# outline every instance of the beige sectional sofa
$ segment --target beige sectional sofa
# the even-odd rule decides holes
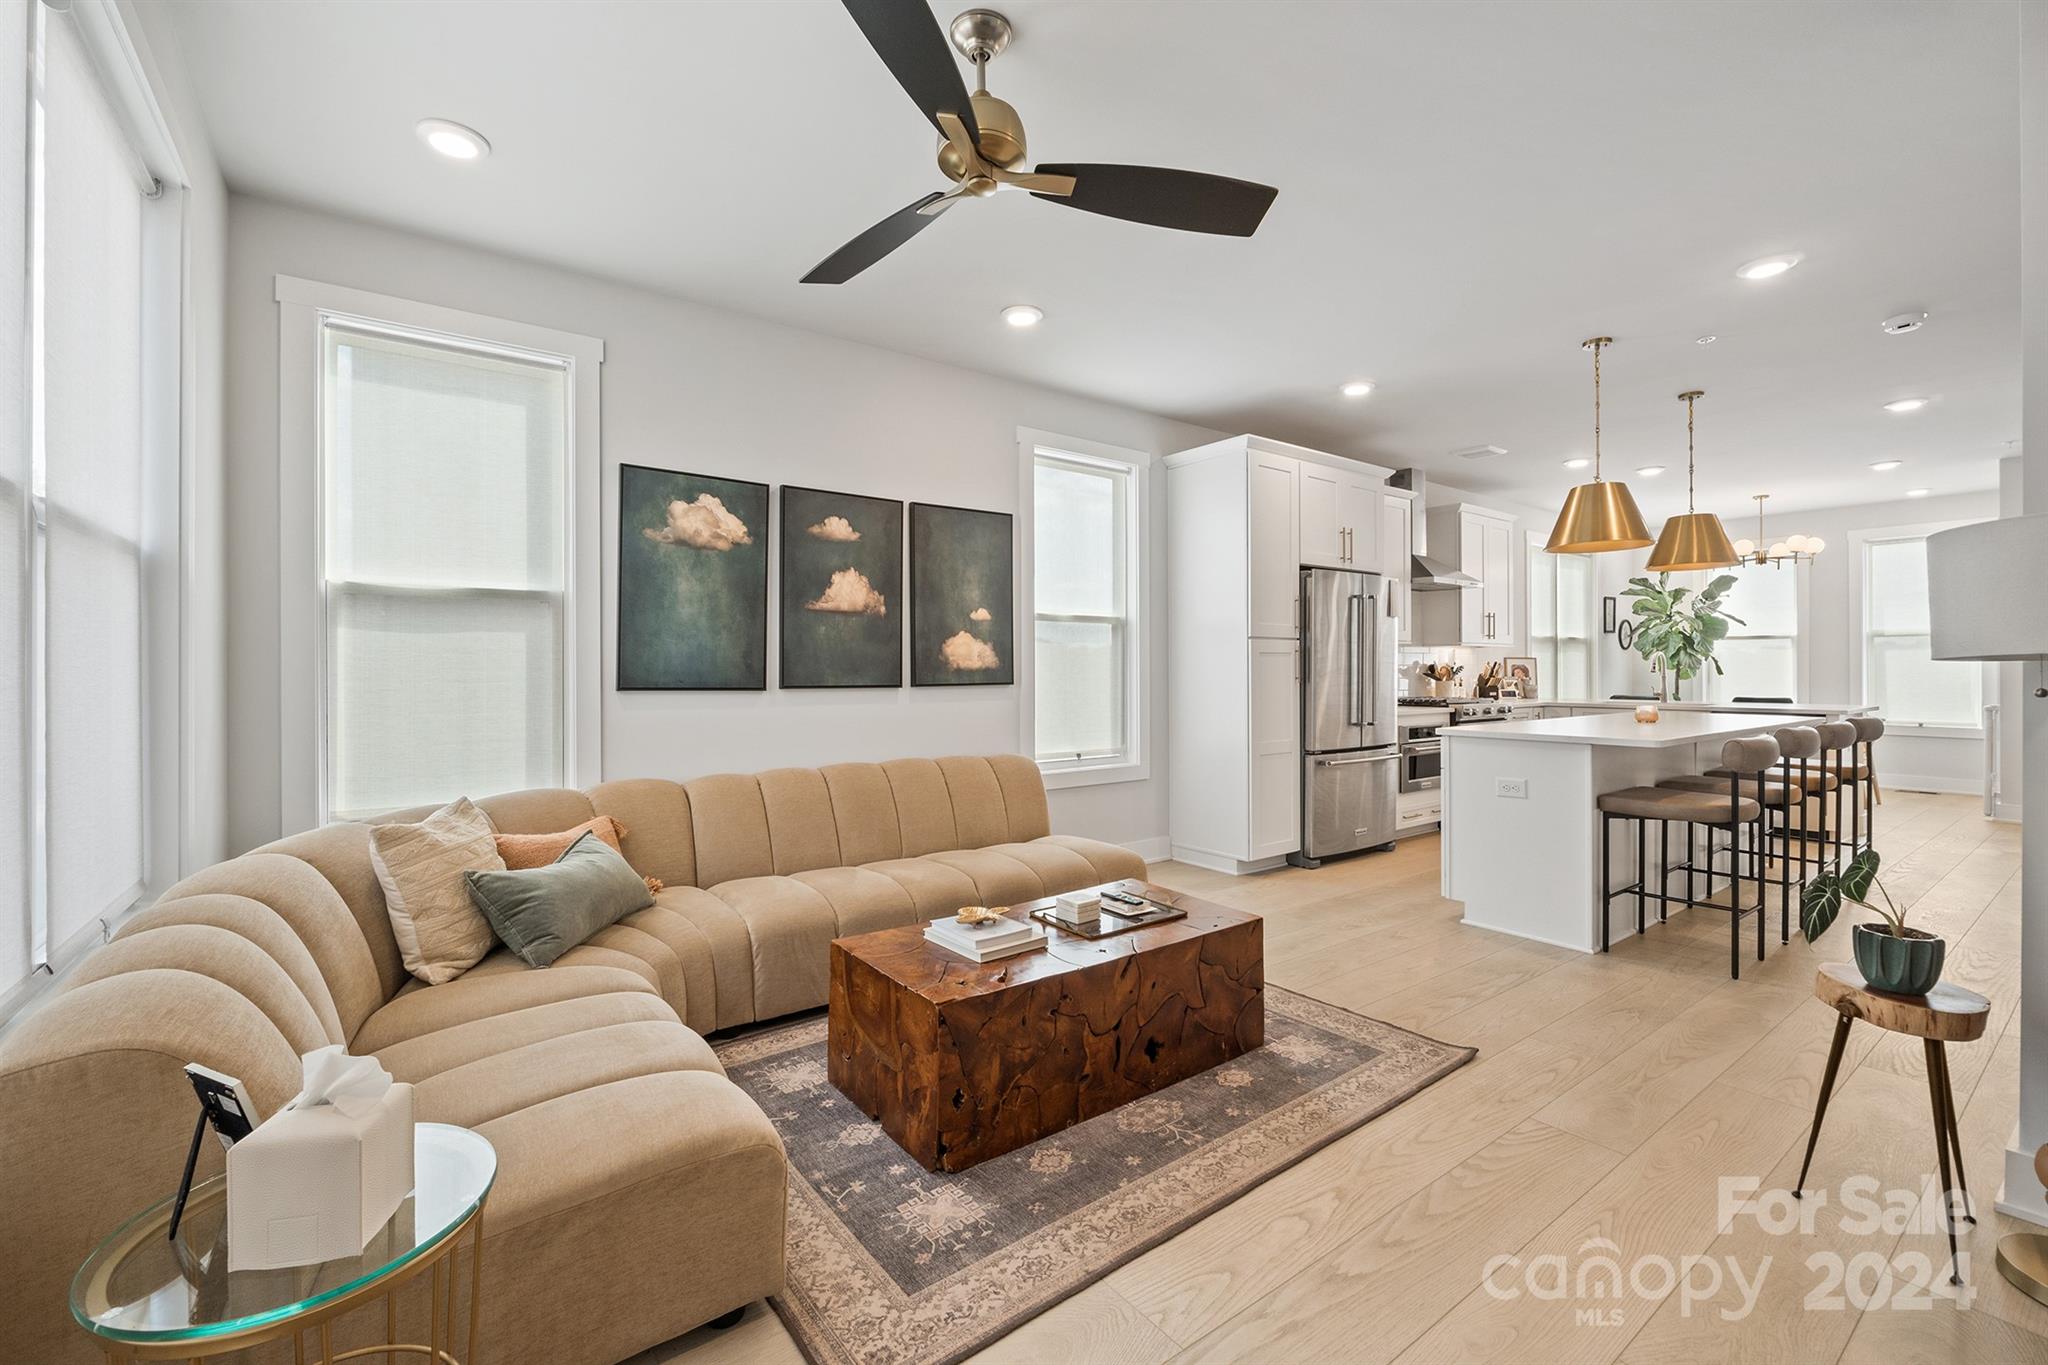
[[[6,1359],[82,1363],[100,1358],[65,1309],[69,1277],[97,1239],[175,1185],[196,1107],[180,1068],[193,1060],[242,1078],[265,1113],[297,1092],[301,1053],[342,1041],[414,1085],[417,1117],[472,1126],[496,1145],[501,1171],[486,1214],[484,1329],[479,1362],[614,1362],[782,1287],[786,1167],[775,1129],[724,1073],[702,1035],[824,1005],[831,939],[948,913],[966,903],[1010,903],[1144,872],[1134,853],[1095,840],[1049,835],[1044,785],[1030,760],[1000,756],[895,761],[668,781],[641,779],[480,799],[502,833],[550,833],[608,813],[627,829],[623,851],[638,871],[665,883],[654,902],[538,971],[499,949],[457,980],[429,987],[405,974],[367,850],[367,825],[342,823],[287,838],[187,878],[85,962],[61,992],[0,1041],[0,1266],[15,1306]]]

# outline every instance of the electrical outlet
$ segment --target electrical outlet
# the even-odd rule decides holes
[[[1495,793],[1497,797],[1519,799],[1526,799],[1528,794],[1526,778],[1496,778]]]

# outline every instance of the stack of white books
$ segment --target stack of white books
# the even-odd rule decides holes
[[[971,925],[952,918],[933,921],[926,926],[924,934],[928,941],[969,960],[984,963],[1028,951],[1042,945],[1048,939],[1045,930],[1036,923],[1006,918]]]

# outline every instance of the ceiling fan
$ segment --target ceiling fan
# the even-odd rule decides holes
[[[931,193],[882,220],[835,251],[803,278],[804,283],[839,284],[871,267],[965,197],[986,197],[1008,185],[1052,202],[1106,216],[1180,230],[1238,236],[1252,236],[1277,193],[1275,188],[1227,177],[1150,166],[1063,163],[1018,170],[1025,156],[1025,132],[1015,108],[986,91],[986,65],[1006,48],[1014,32],[1006,16],[988,9],[969,9],[955,18],[949,28],[951,43],[974,67],[977,86],[971,97],[924,0],[843,0],[844,5],[894,77],[942,136],[937,163],[955,188]]]

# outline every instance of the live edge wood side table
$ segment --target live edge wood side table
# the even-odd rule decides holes
[[[1110,884],[1186,911],[1186,917],[1094,940],[1048,927],[1047,947],[986,964],[974,963],[926,941],[921,923],[835,940],[831,946],[828,1079],[928,1170],[959,1171],[1134,1100],[1258,1047],[1263,1043],[1263,927],[1260,918],[1137,881]],[[1051,901],[1035,901],[1006,911],[1019,920]]]
[[[1952,1192],[1961,1192],[1966,1220],[1975,1224],[1964,1177],[1959,1130],[1945,1054],[1946,1043],[1975,1041],[1983,1036],[1988,1022],[1989,1001],[1982,995],[1942,982],[1925,996],[1907,996],[1874,990],[1852,963],[1827,963],[1818,968],[1814,993],[1822,1002],[1837,1010],[1839,1017],[1817,1097],[1815,1114],[1794,1197],[1802,1192],[1852,1022],[1861,1019],[1879,1028],[1923,1039],[1942,1194],[1942,1216],[1951,1252],[1951,1284],[1962,1285],[1951,1201]]]
[[[171,1201],[167,1199],[133,1218],[91,1254],[75,1278],[70,1295],[72,1315],[96,1339],[110,1362],[199,1361],[290,1338],[295,1365],[418,1356],[440,1365],[474,1361],[480,1313],[482,1214],[498,1165],[489,1140],[462,1127],[425,1123],[415,1125],[415,1188],[358,1257],[272,1270],[228,1270],[224,1175],[194,1186],[175,1241],[167,1237]],[[396,1291],[413,1279],[431,1271],[428,1343],[398,1343]],[[333,1319],[379,1297],[385,1305],[384,1344],[335,1351]],[[463,1355],[455,1355],[457,1285],[467,1244],[469,1312]],[[306,1354],[308,1332],[317,1340],[318,1356]]]

